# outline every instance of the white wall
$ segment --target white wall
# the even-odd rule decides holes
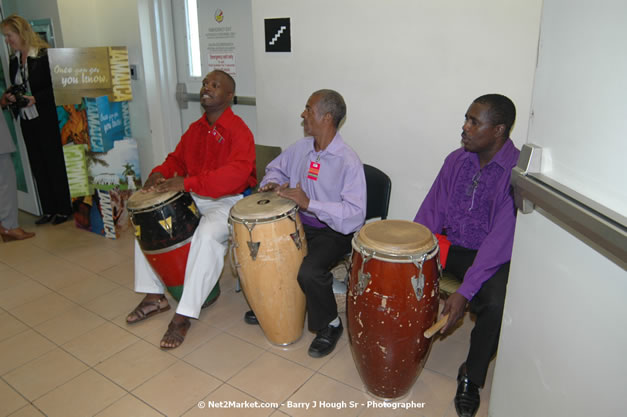
[[[363,162],[377,166],[390,176],[393,184],[389,218],[412,219],[433,181],[446,155],[458,146],[465,112],[474,98],[486,93],[499,92],[510,97],[517,104],[518,122],[511,136],[519,147],[526,138],[539,31],[541,0],[453,0],[444,2],[397,0],[383,2],[368,0],[321,0],[313,2],[286,0],[252,1],[255,56],[258,123],[256,141],[262,144],[286,146],[303,136],[300,116],[309,95],[319,88],[335,88],[345,97],[348,109],[347,119],[341,130],[343,137],[359,154]],[[292,53],[265,53],[263,18],[291,17]]]
[[[587,246],[538,212],[525,215],[519,214],[498,355],[492,387],[490,409],[490,416],[525,417],[556,417],[623,416],[627,405],[624,378],[627,373],[625,354],[627,350],[627,309],[624,299],[627,292],[627,281],[625,271]]]
[[[137,0],[115,0],[86,2],[82,0],[57,0],[61,26],[63,32],[64,46],[69,48],[107,46],[127,46],[129,54],[129,64],[137,66],[139,79],[131,81],[133,95],[133,99],[130,103],[131,129],[133,137],[138,141],[142,176],[144,180],[154,165],[152,161],[151,142],[151,134],[149,126],[149,117],[146,104],[146,89],[140,40]]]

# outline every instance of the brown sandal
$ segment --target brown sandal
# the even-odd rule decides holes
[[[144,320],[156,314],[170,310],[170,305],[167,303],[165,307],[161,307],[161,302],[167,298],[163,296],[156,300],[142,300],[134,310],[127,316],[126,321],[129,324],[133,324]],[[146,309],[146,307],[154,307],[150,309]],[[135,319],[130,319],[133,315]]]
[[[188,330],[190,329],[191,323],[189,319],[187,319],[179,323],[172,321],[168,324],[168,329],[162,338],[160,344],[161,349],[172,349],[176,348],[180,346],[184,340]],[[164,346],[164,342],[165,343],[169,341],[174,346]]]

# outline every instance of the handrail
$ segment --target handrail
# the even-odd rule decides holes
[[[541,147],[527,144],[523,146],[517,166],[512,170],[511,183],[517,208],[524,214],[530,213],[535,209],[539,209],[548,215],[550,219],[563,226],[625,270],[627,270],[627,218],[597,203],[590,200],[573,190],[538,172],[540,167],[538,161],[541,156]]]

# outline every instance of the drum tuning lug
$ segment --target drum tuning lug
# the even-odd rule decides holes
[[[417,276],[412,276],[411,281],[414,292],[418,301],[422,299],[424,292],[425,277],[424,276],[421,271],[418,278],[415,277]]]
[[[302,246],[300,234],[298,227],[298,224],[295,215],[288,215],[288,217],[294,224],[295,230],[296,231],[290,234],[290,235],[294,242],[298,250],[299,249],[300,250]]]
[[[253,261],[256,260],[256,259],[260,245],[261,242],[256,242],[248,241],[247,243],[249,248],[250,254],[251,257]]]
[[[418,279],[416,276],[412,276],[411,281],[414,292],[418,301],[422,299],[424,292],[425,278],[423,272],[423,268],[424,262],[427,258],[427,254],[423,254],[419,260],[414,259],[413,262],[419,272]]]
[[[375,254],[371,254],[364,257],[361,265],[360,270],[358,273],[358,277],[357,288],[358,295],[362,295],[369,283],[371,278],[371,273],[364,273],[364,269],[365,265]],[[362,252],[362,256],[365,254]]]
[[[300,250],[302,245],[301,244],[301,240],[300,235],[298,231],[295,232],[290,234],[291,237],[295,244],[297,248],[298,249]]]

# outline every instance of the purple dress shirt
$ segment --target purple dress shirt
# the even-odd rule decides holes
[[[494,275],[500,266],[511,259],[516,217],[516,210],[510,185],[511,172],[517,162],[520,152],[509,138],[492,160],[481,169],[477,154],[468,152],[461,148],[448,155],[436,179],[416,215],[414,221],[426,226],[434,233],[444,233],[452,244],[478,251],[473,264],[467,271],[462,284],[457,291],[469,300],[478,292],[484,282]]]
[[[363,166],[358,156],[343,140],[338,132],[326,149],[319,152],[314,151],[314,137],[306,137],[293,144],[267,165],[265,175],[260,187],[270,183],[283,184],[289,181],[289,187],[294,188],[298,183],[310,200],[308,211],[300,211],[302,223],[315,227],[328,227],[340,233],[347,234],[357,231],[364,224],[366,209],[366,184]],[[319,163],[319,168],[314,167]]]

